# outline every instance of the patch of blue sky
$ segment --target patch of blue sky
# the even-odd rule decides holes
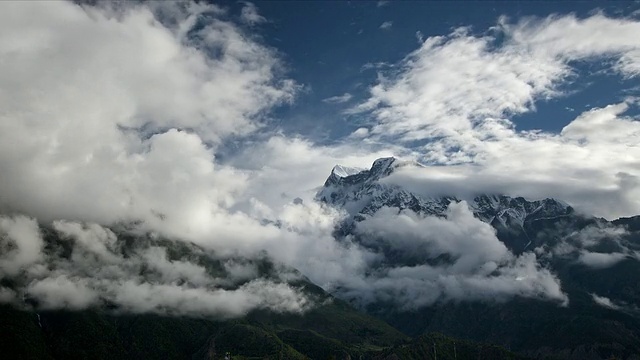
[[[255,1],[258,10],[268,21],[255,29],[264,42],[278,51],[285,63],[289,75],[303,87],[293,104],[277,108],[271,115],[267,129],[308,138],[321,145],[340,141],[359,128],[374,123],[368,114],[347,115],[343,111],[367,98],[369,88],[378,79],[378,66],[396,64],[412,51],[419,47],[419,40],[434,36],[447,36],[460,27],[465,27],[474,35],[491,34],[491,29],[501,16],[507,16],[512,21],[531,16],[543,18],[553,14],[575,14],[579,17],[586,17],[597,12],[617,17],[638,16],[639,2],[562,1],[558,2],[513,1],[509,2],[434,1],[416,2],[391,1],[380,6],[376,1]],[[577,75],[560,86],[565,95],[549,99],[536,99],[535,110],[510,117],[518,130],[541,129],[545,131],[558,132],[581,112],[592,107],[599,107],[618,102],[626,97],[640,94],[640,81],[636,79],[625,79],[609,70],[599,61],[583,61],[573,65]],[[231,14],[240,12],[243,3],[226,1],[218,3],[229,8]],[[345,101],[325,101],[342,96]],[[383,29],[379,28],[386,22],[393,24]]]

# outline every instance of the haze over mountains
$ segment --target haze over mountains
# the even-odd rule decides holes
[[[219,357],[223,348],[245,357],[426,358],[437,348],[449,357],[460,337],[486,344],[464,343],[467,356],[588,358],[631,357],[638,354],[640,167],[639,127],[640,23],[637,3],[607,5],[598,11],[582,2],[574,12],[549,3],[537,8],[476,11],[478,3],[456,15],[446,6],[416,11],[427,4],[327,2],[300,4],[262,3],[49,1],[0,3],[0,298],[4,319],[2,331],[20,350],[38,349],[37,357],[158,357],[168,348],[177,357]],[[317,22],[328,16],[337,22],[330,29]],[[322,41],[312,41],[307,32],[326,34]],[[520,355],[485,344],[507,346]],[[401,50],[396,39],[411,39]],[[483,18],[473,24],[465,14]],[[160,349],[150,344],[162,338]],[[439,22],[453,15],[454,23]]]

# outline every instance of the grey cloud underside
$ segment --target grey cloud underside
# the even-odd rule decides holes
[[[88,308],[105,309],[115,312],[150,313],[225,318],[242,316],[253,310],[266,309],[271,311],[300,313],[313,306],[314,297],[305,293],[301,275],[292,269],[277,265],[265,257],[249,258],[220,257],[199,247],[150,235],[127,232],[118,234],[100,225],[65,221],[57,221],[46,227],[40,227],[35,220],[22,216],[7,217],[3,215],[0,219],[0,247],[4,250],[0,257],[0,279],[3,283],[0,300],[22,308],[79,310]]]

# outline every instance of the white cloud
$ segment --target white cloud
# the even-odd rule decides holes
[[[218,283],[210,278],[205,267],[188,261],[180,260],[169,260],[167,254],[167,249],[159,246],[153,246],[140,252],[141,258],[145,260],[149,267],[160,274],[163,282],[170,284],[176,283],[186,279],[190,284],[203,287],[213,283]]]
[[[392,259],[386,259],[387,265],[381,264],[374,266],[359,278],[344,277],[343,282],[338,283],[338,293],[365,304],[377,300],[390,301],[405,309],[413,309],[432,304],[438,301],[465,300],[500,301],[516,296],[531,297],[557,301],[561,304],[568,304],[568,297],[562,292],[559,280],[548,270],[540,267],[534,253],[526,253],[518,257],[514,256],[496,236],[495,231],[491,226],[475,218],[465,202],[451,204],[444,218],[418,215],[409,210],[398,212],[388,208],[381,210],[358,224],[357,228],[366,246],[388,249],[399,264],[394,264]],[[412,266],[402,265],[403,258],[419,264]]]
[[[13,263],[2,262],[3,277],[11,278],[14,282],[13,289],[0,288],[0,302],[26,306],[19,299],[24,298],[37,302],[38,308],[76,310],[101,306],[107,303],[116,307],[119,311],[190,315],[209,315],[223,318],[241,316],[254,309],[267,309],[278,312],[301,312],[313,306],[313,300],[284,281],[293,277],[285,267],[273,274],[259,274],[251,259],[239,260],[219,258],[196,247],[186,244],[181,245],[189,248],[188,257],[171,260],[167,254],[171,241],[162,246],[145,244],[149,239],[141,239],[138,244],[129,244],[127,250],[123,251],[124,242],[111,231],[96,224],[65,221],[55,221],[53,226],[60,238],[49,245],[50,249],[44,252],[42,248],[43,241],[34,220],[23,217],[1,217],[0,223],[17,250],[6,254],[12,257]],[[217,277],[206,269],[206,264],[222,262],[225,272],[216,271]],[[70,255],[64,255],[57,247],[70,248]],[[33,243],[41,244],[33,249]],[[43,265],[34,267],[34,262]],[[19,275],[16,269],[22,270]],[[278,278],[281,274],[286,278]]]
[[[369,134],[369,129],[367,128],[362,127],[357,129],[350,135],[350,137],[355,138],[366,138]]]
[[[596,294],[591,294],[593,301],[597,304],[601,306],[615,310],[617,310],[621,309],[621,307],[613,303],[609,298],[601,296],[599,296]]]
[[[34,219],[23,217],[1,217],[2,245],[11,247],[0,260],[4,275],[27,281],[20,291],[38,300],[43,307],[77,309],[112,302],[132,311],[166,311],[236,316],[257,307],[279,311],[301,311],[308,299],[286,284],[255,280],[235,290],[222,290],[218,286],[242,275],[236,267],[230,279],[215,279],[204,273],[202,267],[187,261],[169,261],[160,250],[152,250],[124,259],[114,233],[100,226],[121,223],[183,239],[206,242],[208,248],[222,247],[224,253],[244,246],[232,246],[237,239],[253,250],[260,246],[249,246],[255,233],[272,240],[279,231],[275,226],[263,227],[257,219],[229,210],[247,184],[247,175],[233,168],[216,163],[215,150],[222,140],[231,136],[244,136],[261,127],[260,118],[274,106],[291,101],[297,85],[281,76],[281,63],[273,51],[255,41],[234,24],[222,19],[223,11],[215,6],[184,2],[80,6],[70,2],[24,3],[0,3],[0,108],[0,168],[0,211],[30,214],[45,222],[56,220],[52,228],[76,244],[69,258],[42,257],[43,243]],[[137,301],[153,298],[146,308],[124,293],[125,289],[140,296]],[[152,278],[139,277],[143,263],[151,273]],[[2,300],[16,298],[3,288]]]
[[[619,246],[623,246],[620,243],[620,238],[629,233],[624,227],[592,225],[584,228],[577,232],[573,233],[568,236],[568,240],[576,241],[578,246],[587,248],[596,246],[604,242],[615,243]]]
[[[0,278],[7,276],[14,276],[27,269],[34,264],[42,260],[42,251],[44,244],[41,238],[37,222],[24,216],[10,217],[0,216],[0,256]]]
[[[124,306],[126,310],[137,312],[164,312],[168,308],[170,312],[189,315],[209,314],[225,318],[243,316],[253,309],[267,309],[278,312],[284,311],[293,312],[300,312],[304,310],[308,300],[294,289],[285,284],[278,284],[261,280],[254,280],[243,285],[236,290],[226,290],[222,289],[211,291],[200,288],[190,288],[173,284],[152,284],[146,283],[140,284],[130,281],[124,281],[117,289],[115,300]]]
[[[336,164],[342,164],[349,167],[363,168],[368,167],[377,158],[391,156],[402,149],[387,145],[382,145],[361,141],[356,144],[348,142],[331,146],[318,146],[307,140],[300,138],[289,138],[282,136],[273,136],[262,142],[253,144],[244,151],[236,155],[229,163],[242,170],[248,176],[247,185],[243,195],[244,199],[253,198],[265,204],[268,208],[277,209],[299,197],[307,203],[312,202],[317,191],[329,175]],[[245,201],[242,208],[249,212]]]
[[[322,101],[326,103],[333,104],[340,104],[345,103],[351,100],[353,96],[349,93],[344,93],[343,95],[335,96],[323,99]]]
[[[266,18],[262,16],[258,13],[258,9],[254,3],[248,2],[243,2],[244,5],[241,11],[240,17],[241,21],[247,24],[252,26],[258,24],[266,22]]]
[[[586,251],[581,251],[578,261],[583,264],[590,267],[595,268],[605,268],[610,267],[623,260],[628,256],[622,253],[602,253]]]
[[[108,262],[118,261],[112,253],[117,250],[117,237],[113,232],[96,224],[83,224],[67,221],[54,221],[53,227],[62,237],[75,239],[76,243],[77,249],[83,251],[81,256],[92,255],[96,256],[101,260]]]
[[[637,252],[632,249],[627,239],[629,232],[623,227],[617,227],[606,223],[596,222],[595,224],[589,225],[579,230],[557,239],[558,241],[550,247],[546,244],[534,250],[535,252],[548,259],[555,257],[565,261],[569,261],[598,270],[613,266],[624,260],[629,259],[637,258]]]
[[[63,2],[48,2],[44,4],[6,2],[0,5],[0,56],[4,60],[0,75],[0,107],[0,166],[5,170],[0,177],[0,207],[5,210],[24,212],[46,220],[57,218],[81,219],[107,223],[124,220],[143,220],[151,227],[184,226],[182,230],[195,233],[211,214],[233,202],[233,193],[244,186],[243,176],[224,166],[215,164],[214,149],[224,137],[248,134],[260,126],[259,118],[273,106],[291,100],[295,90],[293,82],[279,76],[280,62],[271,50],[253,41],[233,24],[219,19],[220,10],[214,6],[185,3],[152,3],[153,7],[125,5],[118,11]],[[155,18],[154,11],[174,17],[166,26]],[[29,26],[23,19],[31,19]]]
[[[593,109],[583,113],[562,129],[561,134],[566,139],[595,145],[599,144],[606,145],[613,143],[618,143],[629,144],[637,139],[640,135],[640,123],[631,118],[620,117],[620,115],[625,113],[629,108],[631,104],[636,104],[635,100],[630,99],[626,102],[610,105],[601,109]]]
[[[482,193],[513,195],[534,199],[552,197],[566,201],[579,211],[587,214],[611,218],[634,215],[640,205],[638,196],[640,189],[638,181],[640,165],[633,154],[638,148],[634,145],[616,140],[605,144],[594,141],[590,143],[567,139],[561,135],[533,133],[518,135],[509,129],[508,134],[496,139],[489,139],[481,143],[478,153],[473,155],[459,148],[448,148],[456,146],[443,141],[428,145],[431,151],[426,153],[435,162],[463,162],[446,166],[427,166],[423,168],[405,168],[385,180],[403,186],[408,190],[428,196],[453,195],[466,199]]]
[[[450,267],[451,271],[463,273],[473,272],[489,261],[500,262],[508,256],[508,251],[505,245],[496,238],[495,231],[490,225],[475,218],[465,202],[450,204],[446,214],[446,219],[433,216],[423,217],[409,210],[404,210],[399,213],[395,208],[383,208],[370,217],[357,224],[358,231],[365,234],[365,243],[381,241],[390,242],[386,244],[392,249],[413,256],[436,258],[444,254],[448,254],[454,257],[455,261]]]
[[[393,25],[393,22],[391,21],[386,21],[382,23],[379,28],[383,30],[390,30]]]
[[[531,111],[535,100],[562,95],[557,86],[574,73],[568,62],[575,60],[588,60],[594,57],[610,57],[622,61],[613,68],[627,76],[635,76],[636,52],[640,50],[640,41],[635,35],[640,28],[640,22],[627,19],[614,19],[598,14],[585,19],[579,19],[572,15],[560,17],[554,16],[541,20],[530,18],[511,25],[505,18],[493,30],[494,35],[476,36],[469,34],[468,29],[460,28],[448,36],[437,36],[426,39],[419,48],[408,55],[397,67],[397,73],[382,77],[379,83],[372,87],[370,99],[353,110],[371,110],[379,122],[376,133],[400,135],[406,140],[443,136],[460,136],[490,118],[500,118],[507,115]],[[511,123],[507,121],[498,124],[509,128]],[[505,36],[503,42],[497,42],[497,35]]]
[[[369,99],[351,109],[349,113],[370,112],[378,123],[370,129],[370,137],[379,141],[420,141],[427,144],[415,150],[422,152],[421,161],[437,165],[470,164],[441,170],[459,179],[461,189],[470,188],[481,191],[488,186],[535,198],[551,196],[562,198],[583,211],[610,218],[634,214],[638,207],[640,165],[637,143],[640,135],[636,119],[624,115],[627,110],[638,106],[636,99],[630,98],[607,107],[592,109],[580,115],[557,134],[540,131],[517,131],[509,118],[514,115],[534,111],[536,101],[563,96],[562,86],[579,74],[571,66],[576,61],[610,60],[611,70],[629,78],[638,75],[640,40],[636,35],[640,29],[640,21],[626,18],[610,18],[599,13],[583,19],[570,15],[549,17],[545,19],[527,18],[514,23],[502,18],[498,25],[483,35],[473,35],[464,27],[447,36],[430,37],[392,69],[381,73],[378,82],[371,87]],[[492,186],[489,179],[499,185]]]
[[[64,308],[74,310],[80,310],[96,304],[99,299],[98,294],[91,287],[89,278],[77,278],[71,279],[64,275],[59,276],[33,281],[26,290],[29,295],[35,297],[41,302],[40,306],[45,309],[57,309]]]
[[[282,65],[275,53],[222,16],[222,10],[212,5],[165,2],[99,8],[62,2],[35,3],[0,3],[0,162],[0,210],[29,214],[49,223],[63,237],[75,240],[69,259],[42,257],[42,242],[34,219],[17,217],[0,219],[4,243],[16,247],[0,260],[4,273],[31,279],[20,290],[50,308],[84,308],[112,302],[129,311],[238,316],[256,308],[296,312],[308,308],[310,300],[286,283],[256,278],[255,266],[231,258],[223,264],[228,277],[216,278],[191,259],[169,259],[165,249],[152,247],[124,259],[114,233],[99,225],[123,224],[195,243],[223,257],[241,256],[252,259],[265,251],[278,262],[295,267],[317,284],[363,302],[388,297],[408,308],[454,299],[504,299],[516,295],[566,301],[557,279],[530,254],[514,257],[499,243],[489,227],[472,218],[467,209],[452,207],[447,220],[384,212],[362,225],[391,236],[403,230],[403,246],[453,257],[452,267],[421,265],[376,269],[385,256],[350,239],[337,243],[332,232],[344,215],[312,201],[315,193],[336,163],[362,168],[379,157],[412,152],[399,146],[380,144],[381,134],[402,135],[406,140],[443,137],[426,147],[430,161],[444,163],[475,161],[485,167],[428,168],[427,180],[415,175],[394,179],[442,190],[462,191],[474,180],[479,189],[523,191],[525,195],[566,193],[570,200],[588,210],[603,203],[608,214],[637,207],[635,160],[631,119],[621,116],[634,100],[584,114],[561,134],[517,133],[501,115],[529,111],[536,97],[557,95],[556,83],[572,73],[565,60],[546,50],[522,53],[517,34],[531,31],[531,24],[501,25],[512,38],[502,50],[490,50],[491,38],[479,38],[460,32],[449,37],[427,39],[421,48],[407,58],[405,72],[372,88],[372,98],[358,110],[372,110],[379,124],[356,130],[346,142],[323,147],[301,138],[267,135],[221,163],[215,158],[221,141],[251,134],[262,126],[261,118],[274,107],[292,100],[298,86],[281,75]],[[626,51],[614,68],[628,76],[634,76],[634,53]],[[240,18],[251,25],[264,21],[251,3],[246,2]],[[19,296],[2,287],[1,301],[15,301]],[[592,54],[574,43],[573,58]],[[326,101],[335,103],[352,100],[347,93]],[[531,172],[515,181],[504,172],[522,175],[524,166]],[[630,155],[612,159],[610,153],[623,149]],[[613,53],[627,49],[623,43],[605,50]],[[232,291],[220,287],[251,280]],[[538,49],[557,46],[550,40],[543,40]],[[616,130],[600,136],[592,127]],[[387,229],[386,221],[407,227]],[[428,235],[433,229],[442,233],[442,238]],[[282,269],[280,276],[294,276]],[[140,276],[142,266],[150,273]]]

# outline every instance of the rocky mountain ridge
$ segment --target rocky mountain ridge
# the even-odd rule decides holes
[[[516,256],[530,252],[536,256],[540,265],[557,276],[570,301],[566,306],[517,296],[505,302],[495,303],[471,302],[439,303],[416,310],[402,311],[383,303],[373,304],[366,310],[412,336],[438,331],[452,336],[495,343],[536,358],[555,359],[638,359],[640,355],[640,295],[640,216],[611,221],[579,213],[558,198],[527,199],[523,197],[480,193],[465,201],[474,217],[492,226],[498,239]],[[357,228],[384,208],[391,208],[401,212],[413,211],[421,217],[446,217],[449,205],[463,200],[453,195],[427,196],[410,191],[393,182],[393,175],[408,166],[419,170],[423,165],[385,157],[375,161],[370,169],[358,171],[335,167],[316,197],[317,200],[346,211],[349,215],[337,231],[337,236],[350,237],[366,244],[366,239],[359,239]],[[401,260],[393,265],[400,267],[407,265]],[[393,242],[399,239],[391,238],[385,241]]]
[[[462,200],[452,195],[428,197],[408,191],[393,183],[382,181],[403,167],[425,167],[419,163],[399,160],[393,157],[377,159],[369,170],[358,170],[336,165],[316,196],[317,200],[346,210],[356,222],[375,213],[383,207],[390,207],[402,210],[407,209],[423,215],[443,216],[450,204]],[[519,237],[519,241],[506,241],[513,252],[520,253],[530,248],[534,240],[527,234],[527,230],[537,221],[548,220],[575,215],[574,208],[560,200],[549,198],[534,200],[499,194],[480,194],[468,201],[468,205],[476,217],[492,225],[499,233],[512,238]]]

